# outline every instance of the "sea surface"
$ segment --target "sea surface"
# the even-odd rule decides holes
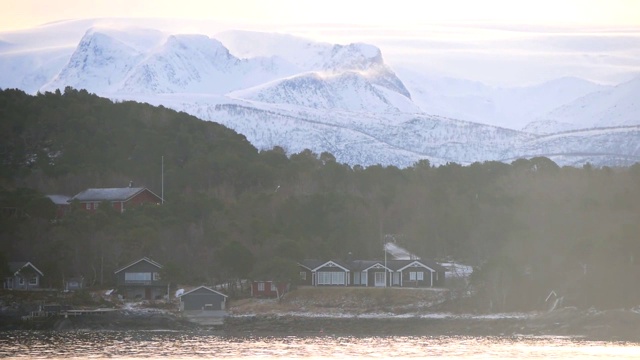
[[[145,331],[83,331],[61,332],[10,331],[0,333],[0,358],[19,359],[196,359],[410,359],[424,358],[429,359],[640,359],[640,343],[595,341],[565,337],[472,337],[450,336],[379,336],[371,337],[319,335],[313,336],[262,336],[232,337],[203,332]]]

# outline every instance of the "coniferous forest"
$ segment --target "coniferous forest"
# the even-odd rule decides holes
[[[129,101],[116,103],[81,90],[67,89],[63,92],[28,95],[18,90],[0,90],[0,265],[6,274],[8,260],[32,261],[45,273],[45,286],[60,287],[64,278],[83,275],[89,285],[107,287],[113,284],[113,270],[145,255],[165,265],[163,277],[183,284],[210,284],[262,276],[296,277],[295,262],[304,258],[383,258],[383,239],[390,239],[424,258],[449,259],[475,266],[471,282],[479,308],[490,302],[497,311],[539,308],[551,290],[563,295],[567,306],[610,308],[640,306],[640,163],[628,168],[560,167],[548,158],[519,159],[511,163],[487,162],[462,166],[452,163],[436,167],[424,160],[408,168],[374,166],[364,167],[337,163],[331,153],[316,154],[308,150],[293,155],[280,148],[257,150],[241,135],[218,124],[164,108]],[[130,181],[165,197],[164,205],[139,207],[120,214],[104,205],[94,215],[74,207],[63,219],[53,222],[55,207],[45,194],[73,195],[87,188],[126,187]]]

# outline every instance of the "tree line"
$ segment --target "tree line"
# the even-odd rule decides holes
[[[214,284],[240,278],[295,277],[295,262],[304,258],[383,258],[383,239],[390,238],[422,257],[439,260],[452,259],[475,266],[473,285],[479,305],[504,310],[540,307],[552,289],[576,306],[618,307],[640,305],[640,290],[634,285],[640,274],[640,163],[627,168],[560,167],[548,158],[519,159],[509,164],[490,161],[463,166],[452,162],[438,167],[425,160],[403,169],[392,166],[351,166],[337,162],[331,153],[316,154],[309,150],[289,155],[284,148],[256,149],[241,135],[214,122],[206,122],[182,112],[129,101],[113,102],[81,90],[70,89],[32,96],[11,88],[0,92],[0,194],[0,259],[33,261],[45,274],[45,284],[59,288],[65,278],[81,275],[93,286],[113,285],[113,270],[145,255],[165,265],[165,276],[183,284]],[[165,202],[162,206],[145,206],[120,214],[103,205],[93,216],[75,207],[60,221],[51,221],[55,208],[44,194],[74,194],[91,187],[126,187],[130,180],[159,194],[163,183]]]

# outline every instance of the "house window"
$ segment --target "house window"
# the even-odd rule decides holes
[[[38,277],[36,276],[32,278],[29,281],[29,285],[38,285]]]
[[[24,279],[25,278],[20,277],[19,280],[19,285],[23,285],[25,284]]]
[[[129,273],[125,273],[125,281],[151,281],[151,273],[147,272],[141,273],[142,272],[135,273],[131,273],[127,272]]]
[[[345,272],[318,272],[318,285],[345,285]]]
[[[359,272],[355,272],[354,275],[354,285],[360,285],[360,280],[361,276],[360,275],[361,273]]]
[[[413,281],[418,280],[421,280],[419,279],[418,279],[418,275],[416,274],[421,274],[421,271],[420,273],[418,272],[410,272],[409,275],[409,279]]]
[[[306,282],[307,275],[306,277],[307,273],[305,271],[301,271],[299,274],[301,280],[305,280]]]
[[[361,284],[365,284],[364,285],[368,284],[368,273],[365,271],[363,271],[361,275]]]
[[[417,272],[417,280],[419,281],[423,281],[424,279],[424,272],[420,271],[421,272]]]
[[[94,211],[96,208],[97,210],[99,206],[99,202],[94,202],[93,207],[94,205]]]
[[[161,279],[160,274],[161,273],[155,272],[153,274],[153,280],[155,281],[159,281]]]
[[[86,210],[91,210],[91,203],[85,203],[85,206]]]
[[[393,285],[400,285],[400,273],[398,272],[394,272],[392,277],[393,279]]]
[[[345,273],[341,272],[333,272],[332,275],[332,283],[335,284],[344,284]]]
[[[273,292],[277,291],[276,286],[276,284],[272,282],[271,285],[270,290],[271,288],[272,293]]]
[[[262,282],[258,282],[257,287],[258,291],[260,292],[264,292],[265,288],[265,284]]]

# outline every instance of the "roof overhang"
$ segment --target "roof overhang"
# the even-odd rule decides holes
[[[413,267],[421,267],[427,269],[431,272],[436,272],[436,270],[435,270],[421,262],[416,260],[417,261],[413,261],[401,268],[396,271],[399,271],[400,272],[405,270],[406,268]]]
[[[160,264],[146,257],[144,257],[140,259],[123,267],[118,270],[115,271],[114,274],[118,273],[140,262],[145,261],[161,269],[163,266]]]
[[[200,286],[198,287],[193,289],[187,292],[180,295],[179,297],[181,298],[184,296],[194,292],[200,289],[205,289],[213,293],[215,293],[224,296],[226,299],[228,296],[222,293],[205,286]]]
[[[44,276],[44,274],[30,262],[27,262],[14,273],[14,276],[16,276],[26,267],[30,267],[34,269],[40,276]]]
[[[390,272],[394,271],[393,270],[384,265],[382,262],[378,262],[372,265],[367,268],[363,269],[362,272],[371,270],[372,269],[385,269]]]
[[[324,267],[337,267],[342,269],[346,272],[350,272],[351,271],[347,268],[333,261],[328,261],[320,265],[313,269],[310,270],[315,271]]]

